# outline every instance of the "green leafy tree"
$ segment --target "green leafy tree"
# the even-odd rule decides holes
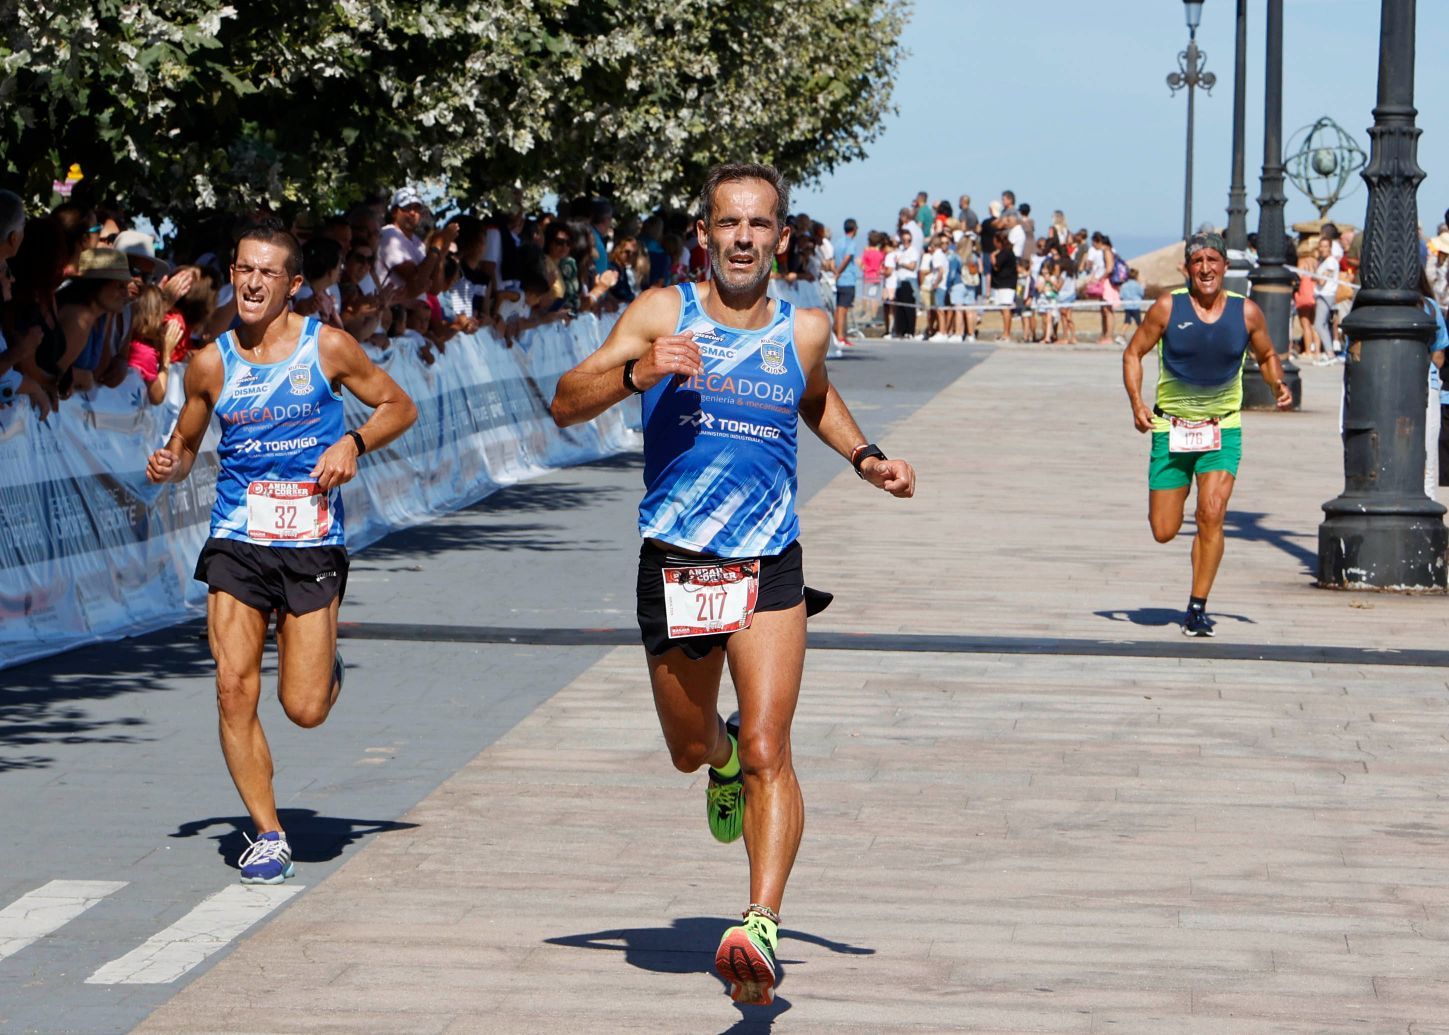
[[[159,217],[205,208],[243,209],[260,202],[341,208],[371,187],[428,179],[472,203],[504,202],[513,195],[605,193],[634,209],[684,202],[710,163],[743,158],[773,161],[794,180],[809,181],[842,162],[860,158],[888,111],[908,0],[418,0],[344,0],[306,5],[269,0],[230,5],[212,0],[29,0],[1,5],[0,74],[0,158],[5,176],[40,204],[49,199],[51,181],[71,162],[80,163],[96,191],[121,197],[134,209]]]

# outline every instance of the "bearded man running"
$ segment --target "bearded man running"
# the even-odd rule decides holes
[[[650,290],[629,306],[602,347],[560,380],[551,411],[560,427],[590,420],[634,393],[643,395],[646,488],[639,519],[638,614],[656,709],[673,762],[683,773],[710,766],[706,811],[713,836],[725,843],[744,836],[751,877],[744,924],[724,932],[715,961],[736,1002],[769,1003],[781,975],[776,954],[779,911],[803,830],[804,804],[791,759],[790,730],[800,688],[805,650],[807,604],[823,605],[829,597],[805,589],[796,513],[798,417],[875,487],[902,498],[913,495],[916,474],[906,461],[888,459],[861,432],[825,373],[830,321],[821,310],[799,310],[766,294],[772,261],[788,247],[788,188],[774,167],[734,163],[711,169],[701,194],[697,236],[711,258],[711,281]],[[722,668],[727,659],[738,695],[738,727],[721,720],[717,707]]]

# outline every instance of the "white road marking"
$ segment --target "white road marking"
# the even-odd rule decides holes
[[[18,899],[0,911],[0,960],[7,958],[37,940],[53,932],[127,884],[123,881],[54,880]]]
[[[92,984],[162,984],[174,981],[212,955],[301,890],[297,885],[238,885],[227,888],[204,900],[188,914],[129,953],[100,967],[85,982]]]

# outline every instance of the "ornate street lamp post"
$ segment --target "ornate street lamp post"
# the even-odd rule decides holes
[[[1231,183],[1228,196],[1226,244],[1230,251],[1239,254],[1231,261],[1228,279],[1235,290],[1243,291],[1250,266],[1243,254],[1247,245],[1246,215],[1247,211],[1244,178],[1245,89],[1246,83],[1246,0],[1236,0],[1235,62]]]
[[[1405,590],[1445,589],[1448,534],[1442,519],[1446,509],[1424,492],[1428,343],[1434,337],[1435,321],[1421,306],[1416,191],[1425,174],[1417,164],[1416,112],[1413,99],[1416,0],[1383,0],[1376,103],[1369,164],[1362,176],[1370,188],[1361,267],[1362,287],[1342,328],[1350,343],[1345,367],[1343,428],[1345,487],[1343,494],[1322,505],[1327,517],[1319,528],[1319,584],[1324,587]]]
[[[1186,88],[1188,104],[1183,239],[1190,237],[1192,232],[1193,147],[1195,106],[1195,88],[1201,86],[1209,94],[1216,81],[1216,75],[1205,71],[1206,54],[1197,48],[1195,36],[1200,20],[1204,0],[1183,0],[1186,20],[1190,35],[1188,48],[1178,54],[1179,70],[1168,75],[1167,82],[1174,96],[1179,89]]]
[[[1285,232],[1283,211],[1287,201],[1283,191],[1282,118],[1283,0],[1267,0],[1265,81],[1264,154],[1260,179],[1258,239],[1259,264],[1249,275],[1252,300],[1262,309],[1269,334],[1284,371],[1284,380],[1292,391],[1295,410],[1301,406],[1302,387],[1299,371],[1292,362],[1289,349],[1293,290],[1297,279],[1287,267],[1289,247]],[[1273,409],[1274,403],[1250,358],[1244,377],[1244,405],[1249,409]]]

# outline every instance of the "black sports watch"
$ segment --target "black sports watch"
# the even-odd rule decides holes
[[[883,461],[889,459],[875,443],[869,443],[856,448],[851,457],[851,463],[859,478],[865,478],[862,468],[863,461],[872,457]]]
[[[633,370],[637,362],[636,358],[626,361],[623,367],[623,382],[625,387],[634,394],[644,394],[645,390],[638,387],[635,383],[633,377]]]

